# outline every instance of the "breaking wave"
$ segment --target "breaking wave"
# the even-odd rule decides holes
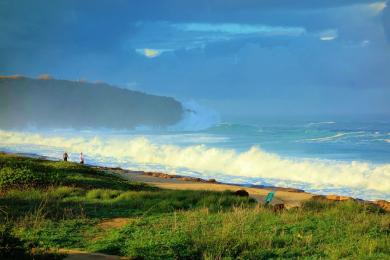
[[[331,121],[325,121],[321,122],[312,122],[307,124],[306,126],[309,127],[316,126],[327,125],[334,124],[337,122]]]
[[[332,141],[340,138],[346,135],[346,133],[338,133],[336,134],[331,136],[315,138],[305,139],[303,141],[321,142]]]
[[[232,149],[217,148],[204,145],[190,145],[182,147],[177,145],[157,144],[145,137],[105,136],[96,135],[76,137],[72,136],[61,136],[45,135],[27,132],[0,131],[0,147],[13,148],[20,146],[26,146],[30,151],[36,149],[37,153],[44,151],[52,151],[51,155],[60,157],[63,150],[76,153],[82,151],[88,155],[87,159],[112,165],[125,166],[130,164],[137,165],[145,170],[149,169],[157,165],[166,167],[170,169],[197,172],[206,176],[226,180],[227,176],[244,178],[248,180],[259,179],[269,179],[280,180],[278,184],[283,183],[293,187],[295,183],[305,183],[309,190],[324,189],[349,189],[362,191],[363,196],[368,196],[369,191],[379,192],[383,198],[390,199],[390,164],[379,165],[363,162],[345,162],[330,160],[316,160],[284,158],[275,154],[267,152],[256,146],[242,152],[238,152]]]

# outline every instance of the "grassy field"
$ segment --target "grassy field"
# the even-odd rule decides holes
[[[270,209],[260,206],[251,198],[235,196],[233,192],[185,191],[162,190],[139,183],[134,183],[89,167],[72,163],[56,162],[0,154],[0,258],[62,258],[63,255],[55,253],[55,249],[64,248],[127,256],[136,259],[242,259],[313,258],[390,259],[390,215],[371,205],[351,201],[335,203],[323,201],[309,201],[300,208],[275,213]]]

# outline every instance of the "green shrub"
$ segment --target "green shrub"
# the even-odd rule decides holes
[[[113,199],[117,197],[121,194],[121,192],[117,190],[99,189],[94,189],[87,192],[86,197],[89,199],[95,199],[108,200]]]
[[[21,240],[13,235],[11,226],[7,224],[0,224],[0,258],[3,259],[23,259],[27,258],[27,255],[25,249],[23,248],[23,244]]]
[[[60,181],[60,174],[56,172],[42,172],[42,173],[34,171],[26,166],[18,168],[4,167],[0,169],[0,188],[6,188],[18,186],[37,186],[45,184],[55,183]]]

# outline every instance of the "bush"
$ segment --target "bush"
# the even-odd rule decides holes
[[[235,195],[243,197],[249,197],[249,193],[245,190],[242,189],[240,190],[235,191]]]
[[[0,258],[3,259],[22,259],[27,258],[27,255],[24,248],[23,249],[23,244],[21,240],[13,235],[12,232],[11,226],[6,224],[1,224],[0,227]]]
[[[14,168],[8,167],[4,167],[0,169],[0,188],[6,188],[18,186],[37,186],[45,184],[55,183],[60,180],[60,174],[55,172],[50,173],[46,172],[42,173],[36,172],[26,167]]]

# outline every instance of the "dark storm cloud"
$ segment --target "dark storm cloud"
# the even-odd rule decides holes
[[[311,22],[321,14],[304,12],[297,15],[292,10],[312,9],[321,10],[325,8],[354,5],[364,3],[374,3],[378,1],[363,0],[343,1],[339,0],[329,1],[314,0],[300,1],[279,0],[267,1],[244,0],[244,1],[218,0],[181,1],[177,0],[111,1],[106,0],[98,1],[79,1],[75,0],[59,1],[46,1],[42,0],[32,1],[22,0],[16,1],[6,0],[1,2],[0,19],[0,46],[5,47],[40,47],[64,46],[76,50],[105,50],[115,47],[122,38],[131,36],[138,30],[132,26],[135,22],[142,21],[199,22],[238,23],[260,23],[272,25],[280,25],[299,26],[303,24],[309,28],[317,26],[316,30],[327,26],[318,22]],[[280,14],[275,21],[275,13],[270,13],[269,8]],[[287,10],[288,14],[284,14]]]
[[[107,0],[93,1],[68,0],[64,1],[26,1],[2,0],[0,4],[0,72],[7,74],[21,73],[33,76],[43,73],[49,73],[58,78],[100,80],[149,92],[183,98],[205,99],[223,112],[245,113],[256,109],[256,105],[264,111],[283,111],[283,104],[289,104],[288,112],[294,113],[294,108],[304,111],[305,107],[315,113],[331,111],[358,104],[366,97],[366,112],[390,112],[390,106],[377,101],[389,98],[390,78],[386,70],[390,65],[390,18],[389,10],[384,1],[352,0],[306,0],[302,1],[280,0],[209,0],[187,1],[177,0],[111,1]]]

